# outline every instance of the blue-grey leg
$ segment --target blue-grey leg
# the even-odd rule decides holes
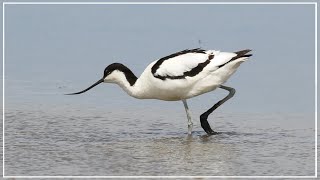
[[[193,124],[192,120],[191,113],[188,107],[187,102],[186,100],[182,100],[182,101],[184,105],[188,120],[188,134],[191,135],[192,133]]]
[[[219,88],[229,91],[229,94],[224,98],[218,102],[208,110],[205,113],[201,114],[200,118],[201,126],[207,134],[211,135],[213,134],[217,134],[217,132],[213,131],[210,126],[207,120],[208,116],[216,109],[225,102],[234,96],[235,92],[235,89],[233,88],[222,85]]]

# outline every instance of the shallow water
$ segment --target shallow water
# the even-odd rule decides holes
[[[146,109],[132,106],[132,108],[120,109],[85,108],[81,106],[70,107],[21,106],[18,110],[11,107],[6,108],[5,131],[5,175],[41,176],[50,175],[95,175],[99,176],[116,175],[205,175],[209,176],[238,175],[314,175],[314,134],[313,117],[305,115],[269,114],[222,113],[218,112],[208,118],[212,128],[222,133],[217,135],[207,136],[200,126],[198,116],[194,115],[194,131],[192,136],[187,135],[187,122],[183,109],[180,111],[150,107]]]

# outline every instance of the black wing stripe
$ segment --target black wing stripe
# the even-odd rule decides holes
[[[211,59],[207,59],[209,60],[204,61],[206,62],[200,63],[194,68],[189,71],[184,72],[184,74],[179,76],[167,76],[169,75],[165,76],[155,75],[153,76],[162,80],[169,79],[183,79],[188,76],[191,77],[195,76],[201,72],[210,62]]]
[[[151,70],[153,74],[155,74],[157,70],[164,61],[175,57],[181,55],[189,53],[201,53],[205,54],[205,50],[198,48],[194,49],[190,49],[190,50],[188,49],[178,52],[175,53],[164,57],[158,60],[153,66]]]

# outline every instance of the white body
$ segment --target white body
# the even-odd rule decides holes
[[[174,57],[163,62],[157,70],[155,74],[162,75],[178,76],[204,62],[208,60],[208,55],[214,55],[213,59],[195,76],[187,76],[183,79],[164,79],[164,80],[154,77],[151,71],[152,66],[158,61],[151,62],[144,71],[132,87],[130,85],[123,73],[119,71],[115,71],[105,78],[104,82],[115,83],[117,84],[131,96],[140,99],[156,99],[168,101],[176,101],[190,98],[214,90],[227,81],[230,76],[236,71],[240,64],[248,59],[246,56],[229,62],[237,54],[228,52],[221,52],[212,50],[208,50],[203,53],[189,53]],[[220,69],[219,66],[225,64]]]

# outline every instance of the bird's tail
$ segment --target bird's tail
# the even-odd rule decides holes
[[[232,62],[241,58],[241,62],[245,61],[248,57],[252,56],[252,54],[246,54],[252,50],[248,49],[245,49],[247,50],[243,50],[232,53],[228,53],[228,54],[232,54],[232,55],[236,54],[236,55],[226,62],[216,67],[220,68],[231,62]]]
[[[252,50],[248,49],[245,50],[243,50],[235,52],[233,52],[237,55],[230,60],[231,61],[241,58],[245,57],[249,57],[253,55],[251,54],[246,54],[248,53]]]

